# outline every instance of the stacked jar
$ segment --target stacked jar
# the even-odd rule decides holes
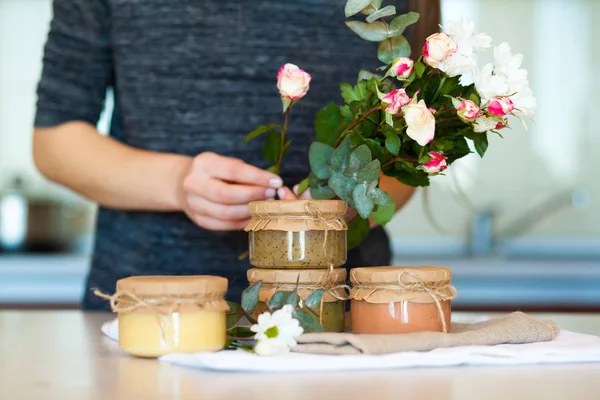
[[[346,270],[338,268],[346,263],[346,236],[347,226],[344,218],[347,208],[347,203],[337,200],[284,200],[282,201],[261,201],[249,203],[251,219],[245,229],[249,234],[249,254],[250,262],[255,268],[248,271],[248,278],[251,284],[261,280],[262,284],[259,299],[264,305],[277,290],[291,291],[297,288],[301,301],[300,306],[316,290],[322,289],[324,293],[321,303],[315,311],[326,331],[342,331],[344,326],[344,302],[347,296],[345,292]]]

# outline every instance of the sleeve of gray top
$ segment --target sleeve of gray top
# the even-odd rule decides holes
[[[112,57],[110,31],[110,9],[107,0],[53,0],[53,17],[44,50],[42,75],[38,84],[35,127],[52,127],[68,121],[84,121],[96,125],[103,108],[106,91],[112,80]]]

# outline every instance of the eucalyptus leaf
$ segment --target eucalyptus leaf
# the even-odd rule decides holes
[[[394,132],[393,134],[386,135],[385,144],[385,146],[389,152],[397,156],[399,152],[401,145],[401,140],[399,136]]]
[[[369,218],[379,225],[384,226],[389,222],[390,222],[393,217],[395,213],[395,205],[393,201],[386,206],[378,206],[372,211]]]
[[[332,102],[325,107],[318,111],[315,116],[315,128],[317,141],[323,143],[330,145],[335,145],[341,131],[348,125],[344,120],[339,107]]]
[[[361,9],[361,13],[365,15],[369,15],[374,12],[381,7],[383,0],[372,0],[371,3],[372,7],[367,7],[362,10]]]
[[[380,164],[379,160],[375,159],[368,164],[358,173],[357,177],[357,181],[359,182],[368,184],[369,183],[379,179],[380,175],[380,168],[381,164]]]
[[[242,307],[238,304],[233,302],[228,301],[229,309],[227,313],[226,322],[227,329],[233,328],[240,320],[244,314]]]
[[[336,194],[330,187],[326,186],[321,186],[317,187],[311,187],[310,194],[311,192],[311,197],[318,200],[327,200],[332,199],[336,197]]]
[[[366,166],[372,160],[371,153],[367,145],[363,144],[355,149],[350,155],[349,164],[347,170],[350,174],[356,174]]]
[[[356,211],[357,211],[359,216],[364,219],[368,218],[374,206],[372,199],[366,193],[367,189],[367,185],[363,184],[359,184],[354,187],[353,193],[353,197],[355,204]]]
[[[411,53],[410,44],[404,36],[400,35],[400,36],[391,37],[385,40],[381,41],[378,48],[377,56],[380,61],[386,64],[391,64],[396,58],[405,57],[410,57]]]
[[[357,216],[348,223],[347,240],[347,247],[349,251],[357,246],[369,235],[370,229],[369,221],[358,216]]]
[[[300,325],[304,330],[305,333],[318,332],[323,332],[324,330],[322,326],[319,322],[317,318],[316,318],[310,313],[304,310],[293,310],[292,317],[298,320]]]
[[[371,0],[348,0],[346,3],[344,11],[345,13],[346,18],[348,18],[360,12],[367,7],[371,5]]]
[[[420,18],[420,14],[415,12],[409,12],[409,13],[401,15],[395,18],[391,21],[389,25],[390,29],[389,36],[396,36],[400,35],[405,31],[407,27],[417,22]]]
[[[367,23],[371,23],[377,20],[377,19],[389,16],[394,15],[396,14],[396,10],[395,6],[391,5],[389,5],[385,7],[373,12],[374,13],[369,14],[366,19]]]
[[[376,21],[371,24],[366,23],[361,21],[345,21],[346,25],[360,37],[365,40],[375,42],[380,42],[388,37],[388,30],[386,24],[380,21]]]
[[[381,207],[386,207],[390,205],[388,204],[393,203],[393,202],[390,196],[385,192],[379,188],[375,188],[372,190],[367,192],[367,193],[376,205],[380,206]]]
[[[263,134],[279,128],[281,126],[278,124],[271,124],[269,125],[261,125],[258,127],[253,131],[248,134],[244,141],[244,144],[246,144],[251,140]]]
[[[330,169],[329,165],[331,157],[335,149],[331,146],[318,142],[313,142],[309,148],[309,164],[314,175],[319,179],[325,180],[330,177]]]
[[[328,183],[330,188],[343,200],[349,203],[353,203],[353,199],[352,194],[357,182],[355,178],[346,176],[340,171],[333,173]]]
[[[259,298],[259,292],[262,285],[262,281],[258,281],[258,282],[250,286],[243,291],[241,298],[242,302],[241,306],[246,312],[250,312],[254,310],[258,304]]]
[[[351,152],[351,146],[350,142],[351,138],[349,134],[334,151],[331,156],[330,161],[331,168],[335,171],[339,171],[343,170],[347,168]]]
[[[323,289],[319,289],[317,290],[316,290],[308,296],[304,303],[307,307],[317,310],[320,306],[324,291]]]
[[[268,131],[265,143],[263,150],[263,157],[272,164],[276,164],[279,160],[279,156],[281,149],[281,134],[277,132],[273,131]]]
[[[282,307],[288,303],[289,296],[293,293],[292,292],[282,291],[277,291],[269,300],[268,302],[269,308],[273,309],[277,309]]]

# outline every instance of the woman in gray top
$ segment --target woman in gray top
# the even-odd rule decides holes
[[[313,127],[314,113],[330,101],[339,99],[338,83],[355,81],[359,69],[377,67],[375,44],[362,41],[344,25],[343,0],[235,0],[55,0],[53,17],[44,54],[44,68],[39,84],[34,140],[34,159],[39,170],[47,177],[99,203],[94,254],[86,287],[112,292],[118,279],[133,275],[162,275],[210,274],[228,277],[230,284],[229,298],[236,301],[246,285],[247,260],[239,261],[237,256],[247,248],[247,235],[239,230],[249,218],[247,203],[279,196],[284,199],[296,198],[289,188],[308,174],[307,147],[314,138]],[[278,119],[281,105],[275,86],[277,69],[286,62],[297,64],[312,75],[311,90],[292,116],[289,135],[293,143],[280,177],[264,170],[259,139],[243,146],[244,136],[257,125]],[[387,238],[382,228],[374,228],[366,241],[349,255],[349,265],[388,264],[391,257]],[[100,135],[95,128],[109,87],[113,90],[115,101],[109,136]],[[413,189],[385,177],[381,183],[401,207],[410,197]],[[83,309],[102,309],[107,305],[86,290]]]

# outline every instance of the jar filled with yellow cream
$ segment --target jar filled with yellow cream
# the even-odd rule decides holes
[[[228,305],[224,298],[228,284],[227,278],[213,276],[134,276],[117,281],[116,293],[110,297],[112,310],[118,313],[119,331],[119,346],[126,352],[137,357],[157,357],[174,352],[188,353],[217,351],[224,348],[226,339],[226,315]]]

